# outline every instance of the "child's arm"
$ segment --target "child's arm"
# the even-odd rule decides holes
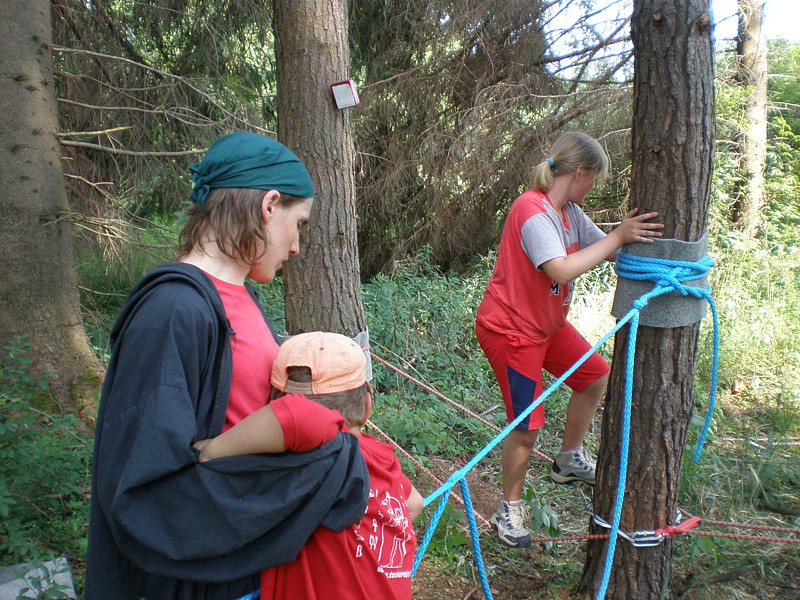
[[[194,446],[200,451],[199,462],[225,457],[250,454],[277,453],[288,450],[300,452],[315,448],[331,440],[345,425],[344,419],[337,411],[331,410],[298,394],[292,394],[280,398],[253,413],[225,432],[210,440],[199,441]]]
[[[575,279],[599,264],[605,259],[614,260],[617,251],[624,245],[635,242],[653,243],[652,237],[661,237],[664,226],[662,223],[645,222],[657,216],[657,212],[646,213],[641,215],[636,215],[638,209],[633,209],[613,231],[593,244],[565,257],[558,257],[547,261],[541,265],[542,269],[553,282],[560,284],[564,284]]]
[[[424,507],[424,499],[416,488],[412,485],[411,492],[407,501],[409,515],[412,521],[416,519],[423,511]]]

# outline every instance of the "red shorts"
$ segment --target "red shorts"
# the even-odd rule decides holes
[[[568,321],[566,326],[543,343],[535,343],[521,336],[501,334],[490,330],[478,322],[476,329],[478,341],[488,359],[498,381],[505,404],[508,423],[512,422],[543,393],[542,370],[546,370],[558,378],[571,368],[592,347]],[[596,351],[574,372],[564,381],[573,391],[581,391],[608,373],[611,368]],[[532,430],[541,428],[545,421],[544,405],[540,404],[524,419],[517,425],[516,429]]]

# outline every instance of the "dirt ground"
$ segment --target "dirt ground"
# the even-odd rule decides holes
[[[577,597],[573,588],[577,581],[561,586],[552,582],[552,574],[542,562],[543,545],[535,542],[530,548],[522,549],[505,548],[494,542],[494,533],[488,525],[488,519],[495,510],[501,491],[498,474],[494,467],[481,464],[469,472],[466,476],[474,509],[479,514],[476,518],[481,537],[481,547],[484,560],[490,571],[488,578],[493,597],[497,600],[525,600],[530,599],[565,600]],[[475,558],[470,546],[463,551],[463,561],[453,572],[447,572],[441,567],[442,561],[432,560],[427,552],[412,583],[414,600],[479,600],[485,598],[475,565]],[[429,470],[443,481],[462,466],[444,459],[432,458]],[[582,567],[583,553],[579,543],[570,543],[564,550],[564,560],[573,563],[569,569],[579,574]],[[586,498],[578,486],[554,486],[560,493],[574,496],[574,505],[583,506]],[[428,492],[438,488],[438,484],[424,475],[416,484]],[[451,496],[449,501],[457,511],[463,512],[464,506]],[[434,514],[438,499],[425,510],[429,516]],[[573,517],[585,524],[586,519],[578,509]],[[543,463],[541,476],[545,475],[549,466]],[[420,528],[418,535],[421,541],[425,529]],[[565,530],[565,534],[578,533]]]

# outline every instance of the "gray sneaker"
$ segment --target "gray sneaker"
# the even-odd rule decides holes
[[[524,500],[508,501],[501,499],[498,503],[498,511],[490,517],[490,522],[493,528],[497,533],[501,542],[507,546],[517,548],[523,548],[531,545],[530,532],[527,527],[527,523],[530,518],[530,508]]]
[[[580,451],[574,452],[564,452],[560,453],[556,456],[551,469],[551,479],[557,483],[571,483],[576,481],[580,481],[591,485],[595,485],[595,462],[585,450],[581,449]]]

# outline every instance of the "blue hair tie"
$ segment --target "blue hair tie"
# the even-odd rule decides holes
[[[554,161],[552,160],[553,159],[548,157],[543,160],[548,163],[551,169],[554,167]]]

